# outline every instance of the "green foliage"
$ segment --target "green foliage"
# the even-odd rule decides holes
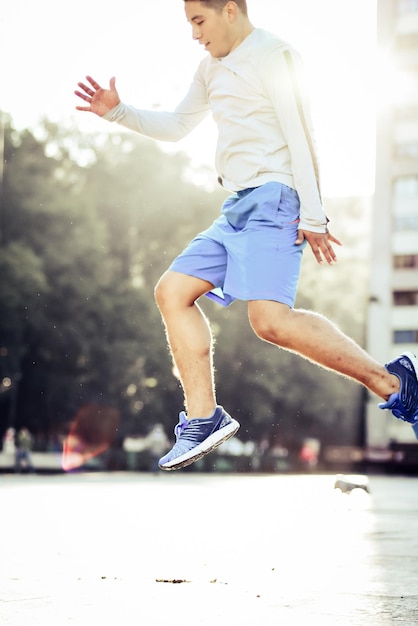
[[[10,378],[12,385],[0,387],[0,431],[11,425],[25,425],[49,446],[67,431],[73,417],[90,402],[116,408],[121,416],[117,434],[120,440],[127,434],[145,434],[153,423],[162,422],[170,433],[182,404],[182,394],[172,370],[161,321],[153,300],[153,286],[174,257],[195,234],[213,221],[226,194],[222,190],[206,192],[186,180],[188,161],[184,155],[167,155],[154,142],[125,133],[88,137],[45,121],[35,134],[29,131],[17,133],[9,122],[5,129],[5,162],[2,191],[0,249],[0,380]],[[237,303],[225,310],[209,302],[201,304],[212,321],[217,341],[216,359],[219,399],[243,424],[240,438],[260,440],[263,436],[296,447],[304,436],[319,436],[323,442],[356,443],[362,400],[358,388],[291,355],[259,341],[248,326],[245,303]],[[319,310],[334,318],[345,331],[361,340],[364,321],[366,275],[364,271],[364,252],[354,246],[356,257],[345,256],[335,268],[318,268],[306,253],[298,305]],[[363,206],[343,206],[345,233],[366,213]],[[353,230],[352,241],[357,242],[358,230]]]

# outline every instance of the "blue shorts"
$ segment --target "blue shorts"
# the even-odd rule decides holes
[[[215,288],[206,295],[226,307],[234,300],[270,300],[279,302],[293,307],[299,278],[302,255],[305,244],[295,245],[299,221],[300,203],[297,191],[277,182],[270,182],[258,187],[239,191],[226,199],[222,207],[222,214],[208,229],[200,233],[172,263],[170,270],[199,278],[211,283]]]

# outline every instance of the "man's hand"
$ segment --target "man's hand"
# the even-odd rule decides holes
[[[338,260],[331,244],[331,242],[341,246],[343,244],[329,232],[323,233],[317,233],[310,231],[299,229],[298,232],[298,236],[295,242],[296,246],[302,244],[305,239],[308,242],[318,263],[322,264],[324,260],[329,264],[332,264]]]
[[[109,111],[120,103],[120,99],[117,91],[115,87],[115,77],[111,77],[109,85],[109,89],[102,89],[94,79],[86,75],[86,79],[90,85],[89,86],[81,82],[78,83],[78,86],[82,91],[77,90],[73,93],[83,100],[88,103],[88,106],[76,106],[76,110],[92,112],[101,117],[105,115]]]

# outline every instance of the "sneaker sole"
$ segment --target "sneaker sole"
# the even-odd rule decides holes
[[[193,449],[171,461],[163,465],[159,465],[160,469],[168,471],[183,468],[197,461],[212,451],[220,445],[235,435],[241,425],[237,421],[233,419],[231,423],[219,430],[215,432]]]

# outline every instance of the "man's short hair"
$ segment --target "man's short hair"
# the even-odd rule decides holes
[[[221,12],[224,7],[230,0],[197,0],[209,8],[211,8],[219,12]],[[243,14],[247,16],[247,5],[246,0],[231,0],[234,1]],[[183,0],[186,2],[192,0]]]

